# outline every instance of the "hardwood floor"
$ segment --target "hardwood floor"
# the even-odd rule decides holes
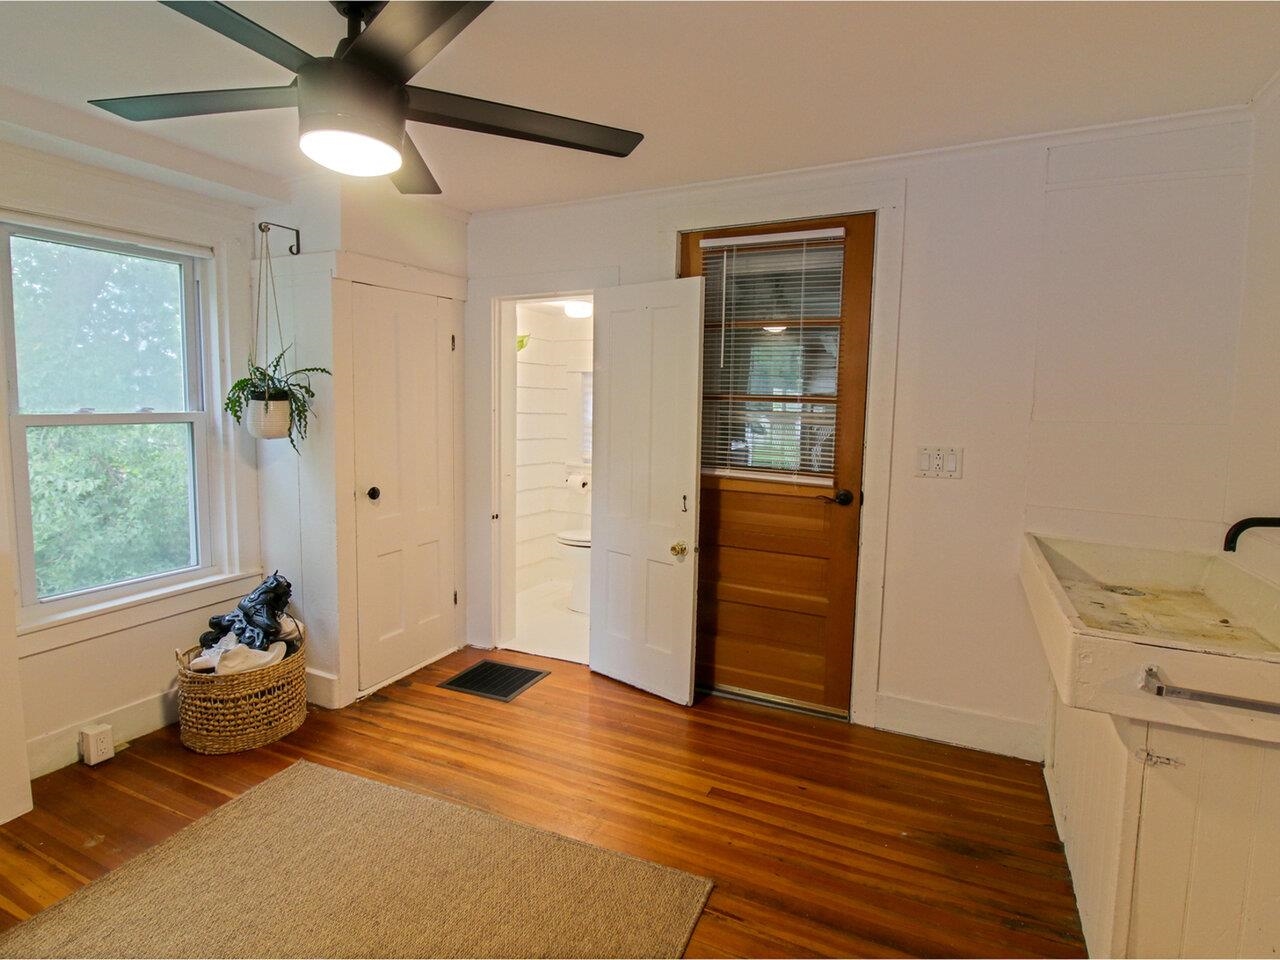
[[[141,738],[100,767],[70,766],[34,781],[36,810],[0,828],[0,930],[9,927],[113,868],[301,757],[713,878],[717,884],[688,948],[688,956],[1085,956],[1070,880],[1038,765],[712,697],[683,709],[588,672],[586,667],[507,652],[463,650],[342,711],[314,710],[301,730],[274,745],[244,754],[207,758],[182,749],[174,727]],[[440,689],[435,684],[485,656],[553,671],[509,705]]]

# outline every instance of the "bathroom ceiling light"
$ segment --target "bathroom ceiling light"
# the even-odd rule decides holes
[[[784,324],[783,326],[768,326],[762,327],[765,331],[773,334],[784,332],[788,329]]]
[[[565,315],[570,318],[583,319],[592,317],[593,313],[593,303],[579,300],[571,300],[569,301],[564,301],[562,305]]]

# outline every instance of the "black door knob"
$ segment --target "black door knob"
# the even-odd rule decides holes
[[[379,499],[381,493],[379,487],[375,486],[371,486],[367,491],[368,498],[375,501]]]
[[[840,489],[835,492],[833,496],[822,495],[822,494],[816,496],[820,500],[842,506],[847,506],[853,503],[854,499],[854,494],[849,489]]]

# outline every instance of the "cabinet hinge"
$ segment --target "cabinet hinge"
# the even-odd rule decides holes
[[[458,592],[456,589],[453,593],[453,604],[456,605],[458,604]]]
[[[1183,761],[1170,757],[1155,754],[1148,750],[1144,749],[1140,749],[1134,752],[1138,760],[1148,766],[1168,766],[1176,768],[1184,765]]]
[[[451,333],[451,351],[456,351],[456,335]]]

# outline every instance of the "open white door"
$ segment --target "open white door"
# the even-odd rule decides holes
[[[594,306],[593,479],[589,664],[593,670],[682,704],[692,703],[695,639],[696,563],[700,426],[702,277],[595,290]]]
[[[360,689],[370,689],[446,652],[454,645],[453,456],[453,368],[451,345],[454,312],[450,302],[431,296],[356,283],[353,288],[355,411],[357,581]]]

